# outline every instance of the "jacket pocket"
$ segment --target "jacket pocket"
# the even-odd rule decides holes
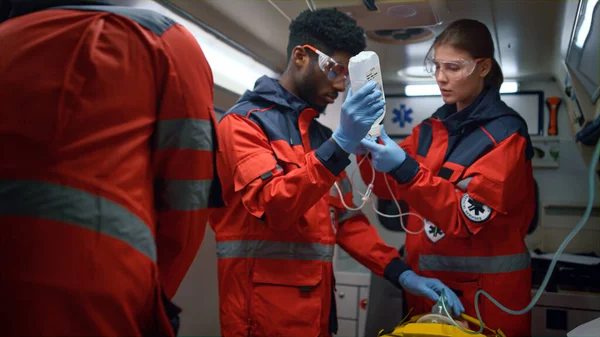
[[[286,143],[281,141],[276,141],[271,144],[277,163],[277,170],[283,170],[283,174],[288,174],[305,166],[304,159],[300,153],[295,152],[293,147]],[[326,198],[324,203],[320,201],[306,210],[302,216],[298,220],[297,228],[299,232],[305,235],[321,231],[319,218],[320,220],[325,213],[329,219],[329,208]],[[290,191],[296,189],[295,185]],[[325,193],[323,197],[328,197]],[[280,220],[285,221],[285,219]]]
[[[238,163],[236,165],[233,175],[234,191],[238,192],[248,185],[248,184],[262,175],[266,174],[276,168],[276,161],[272,154],[265,152],[260,152],[246,157]]]
[[[255,259],[252,278],[251,318],[252,322],[250,336],[318,336],[320,333],[323,292],[322,282],[323,265],[322,261],[309,261],[282,259]]]
[[[294,150],[289,144],[279,141],[271,143],[271,144],[275,157],[277,161],[277,165],[282,168],[285,174],[291,171],[299,168],[302,166],[297,155]]]

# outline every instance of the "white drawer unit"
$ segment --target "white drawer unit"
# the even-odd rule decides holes
[[[359,294],[358,318],[358,326],[357,337],[361,337],[365,336],[365,331],[367,316],[367,312],[369,301],[369,287],[360,287]]]
[[[335,297],[337,306],[338,330],[336,337],[364,337],[366,321],[370,279],[369,274],[357,272],[336,272],[336,290]]]
[[[334,336],[339,337],[356,337],[357,329],[357,321],[355,320],[342,319],[338,319],[338,333]]]
[[[342,319],[352,319],[356,321],[357,317],[359,291],[358,287],[351,286],[337,285],[336,288],[336,292],[337,310],[338,318]]]

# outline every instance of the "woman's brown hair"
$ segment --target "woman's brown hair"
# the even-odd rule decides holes
[[[502,84],[504,80],[502,71],[498,63],[494,57],[494,43],[490,32],[486,25],[476,20],[468,19],[461,19],[451,23],[441,34],[436,37],[427,55],[429,56],[434,47],[444,45],[449,45],[455,48],[468,52],[474,59],[479,58],[490,58],[492,61],[492,66],[490,71],[486,76],[484,80],[486,84],[499,88]]]

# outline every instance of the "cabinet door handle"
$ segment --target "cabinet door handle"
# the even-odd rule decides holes
[[[345,297],[345,293],[341,292],[339,292],[338,295],[340,298],[344,298]]]

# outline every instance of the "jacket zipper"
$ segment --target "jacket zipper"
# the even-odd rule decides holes
[[[287,116],[283,116],[285,117],[285,121],[286,127],[288,134],[290,146],[292,146],[294,145],[293,138],[290,127],[289,123],[291,122]]]

